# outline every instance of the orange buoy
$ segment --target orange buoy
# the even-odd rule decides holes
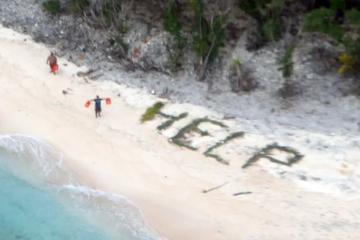
[[[78,57],[79,60],[83,60],[85,58],[81,56]]]
[[[54,72],[56,72],[59,68],[57,64],[52,65],[49,67],[51,67],[51,71]]]
[[[90,106],[91,102],[92,101],[87,101],[85,105],[86,109],[87,108]]]
[[[110,98],[106,98],[106,104],[109,105],[111,104],[111,99]]]

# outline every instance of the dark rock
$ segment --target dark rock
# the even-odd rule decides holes
[[[249,51],[256,51],[265,46],[266,42],[264,38],[259,31],[257,27],[254,27],[247,30],[247,34],[246,49]]]
[[[248,64],[244,64],[240,66],[240,64],[232,64],[230,70],[230,74],[229,78],[232,91],[236,93],[241,92],[239,91],[249,92],[255,90],[259,85],[257,80],[254,74],[254,66]]]
[[[299,95],[303,92],[303,88],[301,87],[300,83],[290,80],[285,80],[285,81],[282,86],[279,90],[279,95],[284,99],[291,99]]]
[[[321,178],[316,177],[312,177],[312,180],[315,181],[321,181]]]
[[[122,66],[124,66],[124,70],[127,72],[133,71],[132,72],[136,71],[135,70],[135,67],[133,63],[134,62],[126,61],[124,65]]]
[[[304,180],[302,181],[307,181],[307,177],[304,175],[298,175],[299,179]]]

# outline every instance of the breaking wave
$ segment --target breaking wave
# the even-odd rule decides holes
[[[47,143],[39,139],[30,136],[15,134],[17,135],[4,135],[0,136],[0,155],[3,156],[0,160],[0,167],[9,172],[17,178],[30,184],[34,187],[50,194],[68,209],[80,217],[104,230],[112,239],[131,240],[161,240],[159,236],[145,221],[142,213],[136,206],[125,197],[115,194],[104,192],[80,185],[75,176],[63,163],[63,154],[57,151]]]

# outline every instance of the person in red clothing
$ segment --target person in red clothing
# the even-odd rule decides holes
[[[51,69],[50,73],[53,72],[55,76],[56,74],[56,72],[58,69],[57,59],[55,55],[53,55],[55,54],[51,52],[50,56],[47,59],[46,64],[50,63],[49,64]]]

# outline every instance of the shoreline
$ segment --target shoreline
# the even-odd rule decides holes
[[[14,134],[12,135],[0,135],[0,147],[5,158],[9,158],[0,163],[0,168],[6,172],[23,185],[32,186],[28,189],[32,189],[52,198],[55,205],[59,204],[64,207],[65,211],[74,215],[82,223],[89,224],[90,229],[92,227],[96,229],[108,239],[124,239],[121,236],[133,237],[138,236],[144,236],[154,240],[167,240],[162,238],[160,239],[158,235],[148,224],[145,220],[142,211],[132,202],[123,196],[116,194],[90,188],[91,179],[80,178],[77,173],[70,170],[63,162],[63,153],[49,144],[37,138],[31,136],[20,134]],[[57,228],[56,230],[60,232],[65,229]],[[15,226],[22,223],[13,222]],[[18,206],[25,203],[20,202]],[[61,226],[62,222],[57,220]],[[39,216],[38,221],[43,216]],[[7,182],[2,179],[4,184]],[[29,220],[32,217],[30,213]],[[31,198],[31,194],[27,197]],[[5,215],[1,211],[0,214]]]
[[[7,134],[20,133],[40,138],[64,153],[66,157],[65,164],[73,170],[80,170],[84,182],[92,188],[115,193],[125,196],[141,208],[145,215],[145,218],[157,232],[169,239],[181,239],[189,233],[192,237],[193,232],[184,233],[178,238],[179,231],[182,232],[181,227],[173,226],[178,231],[173,234],[168,230],[162,227],[165,222],[169,222],[169,215],[162,220],[155,221],[155,227],[145,212],[149,212],[156,220],[158,214],[161,210],[161,199],[154,197],[152,193],[146,194],[149,184],[148,180],[139,175],[144,174],[151,175],[157,180],[159,176],[151,174],[152,170],[146,166],[142,167],[137,161],[133,162],[129,160],[114,168],[114,160],[112,147],[110,141],[102,142],[96,131],[101,131],[100,118],[95,123],[92,109],[83,108],[86,98],[76,97],[81,102],[74,107],[81,112],[75,116],[84,120],[83,125],[75,118],[71,119],[73,124],[65,123],[72,117],[73,113],[69,114],[59,101],[60,98],[69,104],[70,102],[65,99],[71,95],[65,97],[61,95],[61,90],[66,89],[70,82],[61,82],[64,75],[54,76],[48,73],[46,64],[41,66],[43,79],[49,78],[43,83],[37,83],[35,78],[30,77],[21,83],[8,82],[11,86],[2,86],[7,93],[7,111],[2,113],[3,117],[1,133]],[[125,123],[136,125],[143,109],[135,110],[136,114],[131,114],[131,118],[123,119]],[[155,133],[145,130],[149,127],[143,125],[140,130],[149,133],[148,141],[154,137],[159,141],[161,137]],[[132,144],[128,144],[128,139],[123,139],[121,149],[128,149],[135,148],[131,152],[139,151]],[[129,110],[120,98],[112,98],[112,106],[121,105],[125,110]],[[99,146],[100,151],[88,158],[88,152],[91,145]],[[85,132],[85,136],[74,139],[68,135],[74,131],[78,133]],[[155,199],[151,206],[146,208],[147,200],[150,196]],[[15,96],[9,94],[11,87],[19,88]],[[178,172],[170,166],[165,166],[180,176],[184,174]],[[92,86],[79,86],[86,88],[95,96],[95,92],[91,90]],[[45,98],[38,98],[35,93],[39,93],[44,92]],[[52,100],[45,96],[49,93],[57,98]],[[102,119],[106,119],[106,108],[105,105]],[[153,189],[157,190],[157,182],[151,185]],[[49,86],[57,85],[57,89],[53,91]],[[204,237],[203,232],[193,238]],[[43,48],[43,58],[48,51]],[[166,140],[162,138],[162,144],[168,144]],[[165,200],[164,206],[171,210]],[[207,229],[209,225],[205,224],[202,229]],[[119,134],[125,137],[131,133]],[[139,200],[133,199],[140,195],[142,196]],[[101,169],[96,169],[96,166],[101,164]],[[108,133],[107,138],[115,137]],[[22,124],[24,118],[28,124]],[[116,120],[117,116],[113,116],[112,121]],[[111,180],[105,176],[110,174]],[[24,46],[29,50],[33,47]],[[7,119],[4,114],[12,117]],[[108,85],[118,85],[109,82]],[[107,90],[109,95],[113,90]],[[18,105],[16,99],[21,99]],[[136,152],[131,154],[133,156],[137,156]],[[154,213],[153,206],[157,206]],[[23,85],[28,85],[29,90]],[[17,47],[22,48],[21,43]],[[115,138],[120,137],[116,133]],[[119,169],[121,174],[116,173]],[[87,143],[82,142],[83,138]],[[95,132],[90,130],[95,128]],[[67,76],[72,75],[68,72]],[[146,154],[143,158],[147,158]]]
[[[246,130],[251,133],[245,138],[219,151],[231,161],[231,166],[226,166],[210,158],[205,158],[202,153],[182,149],[169,143],[167,137],[189,120],[176,123],[173,128],[160,134],[156,130],[158,120],[144,124],[139,124],[140,115],[158,99],[154,96],[148,95],[142,90],[128,88],[109,81],[95,81],[88,84],[81,79],[73,76],[80,70],[70,63],[65,67],[66,60],[59,58],[60,73],[57,77],[49,74],[48,66],[44,64],[49,51],[43,46],[18,39],[14,41],[6,40],[2,36],[0,40],[0,61],[4,69],[1,76],[1,92],[6,101],[1,112],[1,134],[21,133],[39,138],[65,153],[65,165],[80,174],[84,185],[96,189],[124,196],[140,208],[150,226],[168,240],[234,240],[254,238],[264,240],[303,239],[306,235],[314,238],[338,239],[342,237],[348,239],[359,239],[357,220],[352,212],[360,212],[356,202],[343,200],[340,193],[338,197],[330,196],[329,192],[321,193],[311,192],[305,188],[299,187],[299,180],[292,177],[303,171],[308,171],[310,175],[317,175],[317,170],[330,172],[321,183],[335,181],[339,170],[343,170],[348,178],[355,179],[358,169],[356,146],[348,145],[341,136],[334,136],[331,143],[326,143],[333,148],[346,147],[346,151],[340,162],[328,161],[330,156],[340,157],[328,149],[317,151],[318,145],[302,145],[309,136],[317,141],[325,141],[328,136],[294,129],[282,129],[278,126],[273,126],[276,134],[264,133],[264,136],[257,134],[254,126]],[[290,142],[307,156],[294,168],[279,167],[266,161],[262,161],[243,172],[240,167],[255,150],[266,145],[270,141],[280,139],[282,143]],[[93,109],[84,107],[86,100],[98,94],[102,97],[112,97],[112,103],[109,107],[104,104],[102,118],[95,119]],[[177,113],[188,109],[192,117],[210,115],[211,111],[188,104],[171,104]],[[337,225],[332,213],[333,205],[342,209],[337,217],[352,224],[343,229]],[[202,190],[221,184],[227,181],[232,183],[205,195]],[[231,196],[235,191],[251,190],[253,194],[235,197]],[[243,124],[239,128],[250,127],[250,120],[240,119]],[[224,134],[208,126],[206,128],[218,136]],[[286,171],[290,177],[281,178],[278,172]],[[16,66],[23,59],[28,59],[30,63]],[[348,169],[340,169],[341,162],[346,162]],[[210,143],[198,138],[197,143],[204,148],[202,143]],[[64,96],[61,90],[69,88],[69,94]],[[332,226],[335,233],[329,234],[327,229]],[[297,136],[286,135],[290,132]],[[13,55],[21,51],[22,55]],[[229,123],[232,127],[238,123]],[[308,180],[308,184],[317,184]]]

